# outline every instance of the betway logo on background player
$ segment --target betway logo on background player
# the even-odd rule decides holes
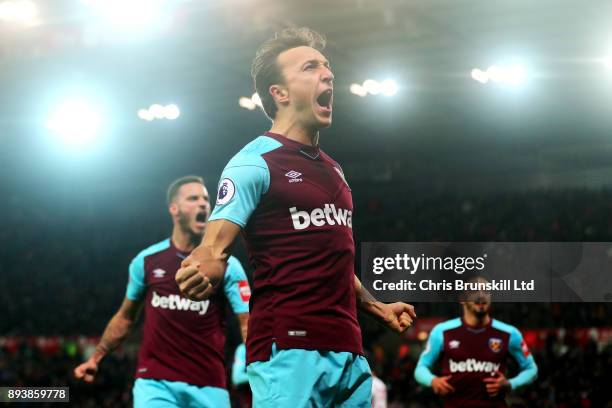
[[[461,361],[454,361],[451,359],[449,359],[449,368],[451,373],[464,372],[478,372],[493,373],[499,370],[501,366],[501,364],[488,361],[480,361],[472,358]]]
[[[203,315],[207,312],[210,302],[209,300],[201,301],[193,301],[176,294],[172,294],[167,296],[160,296],[154,290],[151,300],[151,307],[157,308],[175,310],[188,310],[197,312],[199,315]]]
[[[306,211],[298,211],[297,207],[290,207],[290,212],[294,228],[297,230],[303,230],[311,225],[318,227],[326,225],[342,225],[352,228],[352,211],[344,209],[336,209],[335,204],[325,204],[323,208],[315,208],[309,213]]]

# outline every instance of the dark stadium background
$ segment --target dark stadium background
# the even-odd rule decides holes
[[[33,28],[0,21],[0,386],[70,386],[73,406],[129,406],[138,334],[102,364],[99,378],[93,386],[78,385],[69,377],[73,367],[83,359],[124,297],[128,262],[140,249],[167,236],[171,227],[164,203],[164,191],[169,181],[186,174],[202,174],[213,192],[224,164],[239,148],[270,126],[261,112],[239,108],[238,98],[251,95],[249,64],[259,43],[286,25],[307,25],[328,35],[328,53],[335,75],[334,127],[322,133],[321,147],[341,163],[353,193],[355,242],[374,241],[612,241],[612,72],[600,62],[612,49],[612,3],[601,1],[362,0],[296,2],[275,0],[175,1],[167,12],[173,24],[141,39],[124,34],[107,41],[105,31],[91,33],[92,17],[77,0],[35,1],[41,18]],[[603,303],[561,304],[494,304],[494,316],[523,329],[541,371],[535,383],[511,395],[512,407],[612,407],[612,306]],[[389,406],[438,407],[439,400],[414,382],[412,372],[430,325],[461,313],[456,304],[417,304],[418,324],[403,337],[394,335],[363,317],[364,344],[376,373],[389,385]],[[95,144],[76,150],[62,144],[43,126],[49,111],[64,95],[91,94],[105,105],[105,124]],[[469,78],[471,70],[517,54],[524,61],[529,78],[521,88],[509,88],[496,84],[483,85]],[[351,95],[349,85],[370,78],[394,78],[401,88],[395,97]],[[156,102],[178,104],[182,114],[176,121],[141,121],[135,112]],[[235,323],[228,330],[228,359],[239,338]]]

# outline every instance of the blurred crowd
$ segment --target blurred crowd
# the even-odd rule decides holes
[[[104,361],[99,378],[93,386],[77,384],[70,378],[71,369],[83,359],[84,350],[76,344],[76,336],[98,336],[124,297],[129,262],[141,249],[166,237],[171,228],[161,196],[154,206],[147,200],[120,203],[118,210],[100,210],[98,201],[83,199],[72,204],[36,205],[14,194],[2,201],[0,209],[5,216],[0,234],[0,270],[3,278],[0,287],[0,336],[62,336],[62,346],[52,353],[42,352],[27,340],[10,349],[0,344],[0,385],[69,385],[74,406],[130,406],[133,371],[137,348],[122,349]],[[481,195],[415,196],[399,191],[393,184],[381,182],[375,186],[353,186],[355,213],[352,224],[357,242],[366,241],[612,241],[612,190],[539,191]],[[551,334],[543,347],[533,351],[541,372],[535,384],[513,395],[512,400],[516,407],[606,407],[612,399],[605,385],[612,384],[612,348],[601,343],[573,344],[571,335],[561,337]],[[399,338],[389,341],[387,331],[363,316],[364,344],[370,354],[375,371],[388,386],[390,406],[423,407],[440,407],[438,399],[411,378],[422,342]],[[579,327],[612,327],[612,303],[580,304],[494,304],[494,317],[522,328],[566,328],[568,333]],[[461,312],[456,304],[416,304],[419,316],[455,317]],[[235,325],[229,325],[227,356],[230,360],[239,338]]]

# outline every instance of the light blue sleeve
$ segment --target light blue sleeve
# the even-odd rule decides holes
[[[230,256],[228,260],[228,265],[224,277],[224,292],[226,297],[230,303],[232,309],[235,314],[248,313],[249,311],[250,288],[248,282],[245,272],[240,262],[235,257]]]
[[[236,348],[234,357],[234,361],[232,367],[232,384],[235,386],[248,383],[248,379],[246,371],[246,347],[244,343],[242,343]]]
[[[216,203],[215,207],[210,217],[210,221],[221,219],[226,219],[244,228],[253,212],[259,204],[261,196],[268,191],[270,183],[270,173],[267,164],[262,155],[281,146],[279,142],[267,136],[260,136],[245,147],[229,161],[222,173],[218,188]]]
[[[131,300],[134,301],[142,300],[144,297],[146,286],[144,280],[144,257],[138,256],[132,260],[129,266],[129,279],[126,292],[126,297]]]
[[[509,347],[509,351],[512,356],[518,363],[520,370],[519,374],[509,380],[512,389],[515,389],[533,382],[537,377],[538,369],[534,359],[527,346],[523,340],[522,335],[518,329],[512,327],[510,334]]]
[[[425,349],[421,354],[414,373],[414,376],[417,382],[425,386],[430,387],[435,375],[430,371],[438,359],[443,349],[443,331],[442,326],[439,324],[432,329]]]
[[[136,301],[144,299],[146,289],[145,274],[145,257],[165,250],[170,247],[170,240],[166,239],[151,246],[143,250],[132,260],[129,266],[129,279],[126,291],[126,296],[129,300]]]

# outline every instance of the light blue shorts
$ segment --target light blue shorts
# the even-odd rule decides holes
[[[247,373],[253,394],[253,408],[276,408],[349,407],[370,408],[372,383],[371,372],[366,359],[362,356],[347,352],[318,351],[298,349],[279,350],[273,345],[271,357],[268,361],[255,362],[248,365]]]
[[[230,408],[230,403],[229,395],[226,389],[215,387],[200,387],[182,382],[137,378],[134,384],[133,391],[134,408],[162,408],[166,407],[197,408]]]

